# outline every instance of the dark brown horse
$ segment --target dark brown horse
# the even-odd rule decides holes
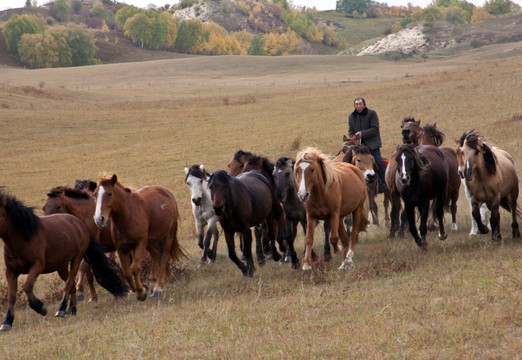
[[[94,219],[97,226],[103,227],[108,225],[108,218],[112,220],[110,225],[125,278],[140,301],[145,300],[147,295],[141,280],[141,269],[146,249],[152,256],[152,280],[156,279],[151,297],[158,297],[162,294],[164,281],[168,271],[169,260],[180,261],[185,255],[177,239],[178,221],[179,215],[176,200],[169,190],[160,186],[146,186],[133,190],[121,184],[115,174],[110,177],[102,176],[95,191],[96,203]],[[160,260],[158,245],[162,241],[162,255]]]
[[[477,223],[479,231],[484,234],[488,232],[488,228],[482,222],[480,211],[481,204],[485,203],[491,212],[490,221],[492,233],[492,241],[497,242],[501,241],[499,206],[512,213],[512,234],[514,239],[520,237],[520,233],[517,218],[520,214],[520,209],[517,203],[519,192],[518,178],[512,158],[508,153],[501,149],[489,146],[481,135],[470,129],[462,134],[457,152],[459,167],[459,174],[465,183],[471,199],[472,215]]]
[[[34,214],[33,209],[25,206],[18,200],[0,190],[0,235],[4,243],[4,257],[6,276],[8,287],[8,309],[0,331],[7,331],[11,329],[14,319],[14,307],[16,300],[18,276],[22,274],[27,274],[23,289],[28,298],[30,307],[41,315],[47,315],[47,310],[43,303],[34,295],[33,290],[37,277],[41,274],[56,272],[65,283],[62,300],[56,313],[56,317],[63,317],[67,314],[76,315],[76,302],[74,280],[82,259],[85,257],[91,264],[97,281],[115,296],[124,296],[127,292],[127,288],[121,280],[112,270],[105,256],[103,248],[89,233],[83,223],[77,218],[69,214],[61,214],[39,217]]]
[[[45,215],[51,215],[57,213],[69,213],[79,218],[84,224],[88,230],[90,235],[99,241],[104,248],[106,252],[114,252],[116,248],[111,235],[109,227],[99,229],[94,222],[93,216],[95,209],[95,198],[87,192],[62,186],[51,189],[47,195],[48,197],[42,209]],[[83,296],[84,283],[87,282],[90,290],[90,301],[97,301],[97,296],[93,281],[93,275],[88,263],[84,260],[81,264],[78,274],[78,280],[76,286],[76,291],[77,300],[83,300]]]
[[[297,153],[296,162],[294,169],[298,184],[298,196],[305,204],[307,215],[307,228],[305,240],[305,254],[302,267],[304,271],[310,271],[312,263],[311,251],[313,246],[315,223],[319,220],[329,220],[331,225],[330,240],[335,253],[339,252],[338,241],[340,236],[343,247],[343,262],[339,269],[345,269],[353,265],[354,249],[358,239],[358,233],[365,230],[368,224],[368,202],[365,181],[360,171],[353,165],[342,162],[335,162],[315,148],[307,148]],[[348,237],[342,219],[348,215],[352,215],[352,227],[350,243]]]
[[[428,145],[416,147],[411,144],[406,144],[399,148],[395,158],[397,169],[395,178],[396,186],[404,202],[410,231],[418,246],[423,249],[427,248],[426,238],[428,213],[430,208],[430,200],[434,200],[433,209],[434,216],[439,221],[439,239],[444,240],[447,236],[444,229],[443,217],[444,209],[447,205],[446,197],[447,191],[446,187],[448,177],[443,154],[437,147]],[[420,226],[418,232],[415,222],[415,207],[420,211]]]
[[[236,264],[245,276],[252,277],[255,271],[252,255],[252,236],[250,228],[262,223],[267,223],[268,228],[272,227],[274,219],[270,215],[272,207],[272,199],[270,186],[268,180],[259,171],[251,171],[241,174],[236,178],[221,170],[212,174],[209,180],[209,185],[214,210],[224,231],[230,259]],[[234,236],[236,232],[242,235],[243,243],[242,250],[246,261],[246,265],[238,258],[235,251]]]

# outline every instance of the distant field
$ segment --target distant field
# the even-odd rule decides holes
[[[429,252],[421,254],[410,235],[404,240],[388,241],[386,228],[370,227],[355,250],[354,269],[339,274],[336,270],[342,260],[337,257],[307,278],[285,265],[270,263],[258,269],[253,280],[245,280],[227,257],[224,239],[220,238],[217,264],[201,268],[188,191],[182,166],[203,163],[210,172],[224,168],[238,148],[276,159],[281,156],[296,156],[291,143],[315,146],[333,155],[341,148],[342,135],[347,133],[347,119],[354,98],[361,95],[380,116],[384,156],[390,155],[400,142],[400,120],[411,115],[425,123],[435,123],[446,135],[445,145],[451,147],[464,130],[475,128],[491,142],[512,154],[521,175],[522,85],[518,76],[522,67],[522,46],[515,43],[483,48],[444,60],[419,63],[399,63],[347,56],[249,57],[201,57],[60,69],[31,70],[0,68],[0,185],[40,213],[47,193],[53,186],[72,185],[75,179],[97,179],[99,172],[115,173],[124,184],[132,186],[159,184],[172,189],[181,210],[180,242],[191,256],[168,281],[164,298],[137,303],[133,297],[115,302],[103,289],[98,304],[81,303],[76,318],[54,319],[61,285],[56,275],[43,275],[36,284],[36,294],[44,299],[50,312],[44,319],[28,308],[25,295],[20,294],[13,331],[0,334],[0,357],[22,359],[44,358],[89,359],[119,358],[250,359],[273,358],[315,358],[516,359],[522,354],[521,270],[521,241],[510,239],[509,216],[503,211],[501,222],[504,246],[491,247],[489,234],[469,239],[469,207],[462,190],[459,202],[458,230],[441,243],[433,232],[428,235]],[[0,274],[0,316],[3,320],[7,306],[5,278]],[[296,241],[300,259],[304,240],[300,232]],[[316,230],[316,247],[322,246],[322,230]]]

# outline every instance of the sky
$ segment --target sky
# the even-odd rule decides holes
[[[319,10],[334,10],[336,5],[336,0],[289,0],[296,6],[316,7]],[[153,4],[157,6],[162,6],[166,4],[177,4],[180,0],[120,0],[118,1],[130,5],[134,5],[141,8],[147,8],[149,4]],[[378,0],[378,2],[386,3],[390,6],[398,6],[402,5],[406,6],[410,3],[415,6],[419,6],[423,8],[429,5],[433,0]],[[23,7],[25,4],[26,0],[0,0],[0,10]],[[469,2],[477,6],[483,6],[486,0],[466,0]],[[37,0],[37,2],[40,6],[51,1],[50,0]],[[522,6],[522,0],[511,0],[515,3]]]

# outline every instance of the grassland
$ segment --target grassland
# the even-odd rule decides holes
[[[164,298],[137,303],[133,297],[116,301],[101,289],[98,304],[81,303],[76,318],[55,319],[51,311],[58,306],[60,283],[56,275],[42,275],[36,285],[36,294],[46,301],[50,314],[43,318],[29,309],[24,295],[20,293],[13,331],[0,334],[0,357],[22,359],[46,358],[133,359],[158,358],[215,359],[306,358],[517,359],[522,352],[522,309],[521,242],[510,238],[508,214],[502,213],[503,246],[491,247],[488,235],[468,238],[470,225],[468,205],[462,190],[458,218],[459,229],[443,243],[429,233],[429,252],[422,254],[411,239],[388,241],[385,227],[371,227],[359,240],[352,270],[340,273],[335,270],[342,260],[338,256],[306,277],[284,265],[270,263],[258,269],[253,280],[246,280],[227,258],[223,239],[219,242],[217,263],[198,269],[199,256],[183,166],[204,163],[209,171],[222,170],[238,148],[276,159],[281,156],[296,156],[291,144],[313,145],[332,155],[339,151],[354,97],[363,96],[380,117],[385,156],[400,143],[400,119],[411,114],[425,123],[435,123],[447,135],[447,147],[468,128],[476,128],[491,142],[512,153],[520,174],[522,111],[520,72],[522,65],[522,49],[514,43],[484,48],[445,60],[422,63],[390,63],[378,59],[331,56],[310,56],[275,58],[203,57],[75,68],[35,70],[0,68],[0,184],[28,205],[40,209],[50,187],[73,184],[75,179],[97,178],[99,172],[116,173],[122,182],[131,186],[158,184],[168,186],[177,198],[181,212],[180,241],[191,257],[169,278]],[[0,317],[5,315],[6,280],[0,275]],[[302,251],[303,235],[297,235],[298,253]],[[315,239],[323,237],[319,228]]]

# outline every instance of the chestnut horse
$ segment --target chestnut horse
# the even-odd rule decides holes
[[[48,197],[42,209],[45,215],[49,215],[57,213],[69,213],[79,218],[84,224],[88,230],[90,235],[99,241],[104,248],[106,252],[112,252],[116,250],[109,227],[106,227],[100,230],[96,225],[93,218],[95,207],[95,198],[88,193],[83,191],[61,186],[51,189],[47,195]],[[97,301],[97,296],[93,281],[93,275],[89,265],[86,261],[82,261],[78,274],[79,274],[78,280],[76,286],[76,294],[77,300],[83,300],[83,283],[86,280],[90,290],[90,301]]]
[[[365,182],[361,172],[353,165],[342,162],[335,162],[315,148],[306,148],[297,154],[294,170],[298,184],[298,196],[305,204],[307,216],[307,229],[305,239],[305,254],[302,268],[305,272],[311,270],[312,260],[311,253],[314,237],[314,228],[317,220],[329,220],[331,225],[330,241],[335,253],[339,252],[338,241],[340,236],[343,247],[343,261],[339,269],[341,270],[353,265],[354,249],[358,239],[359,231],[365,231],[368,224],[368,199]],[[350,243],[348,243],[348,236],[344,227],[342,219],[351,214],[352,216],[352,227]]]
[[[186,175],[185,182],[189,187],[191,194],[191,201],[192,209],[198,235],[198,245],[203,251],[200,262],[201,266],[207,262],[211,263],[215,261],[217,254],[217,245],[219,236],[219,232],[217,226],[218,218],[213,209],[210,191],[208,188],[208,180],[211,176],[205,171],[204,164],[198,165],[194,165],[189,168],[185,166],[184,170]],[[210,250],[210,237],[214,238],[212,250]],[[206,234],[205,232],[205,226],[209,225]]]
[[[97,281],[115,296],[124,296],[127,292],[126,286],[110,267],[101,245],[91,236],[83,223],[73,215],[67,214],[61,214],[39,217],[34,214],[33,209],[25,206],[22,202],[0,190],[0,236],[4,243],[4,257],[7,285],[8,309],[0,331],[7,331],[12,328],[19,275],[27,274],[23,289],[27,296],[31,308],[41,315],[47,315],[47,310],[42,301],[37,298],[33,292],[34,287],[37,277],[41,274],[56,272],[65,283],[62,299],[55,317],[63,317],[67,314],[76,315],[76,302],[74,280],[82,259],[85,257],[91,264]]]
[[[110,217],[111,221],[110,225],[124,275],[131,288],[136,294],[138,301],[146,300],[147,294],[141,280],[141,269],[146,249],[151,254],[152,260],[151,276],[153,280],[157,276],[152,293],[152,297],[159,297],[162,293],[170,259],[177,261],[181,260],[185,255],[177,239],[178,221],[179,215],[176,200],[169,190],[160,186],[146,186],[133,190],[121,184],[115,174],[110,177],[102,176],[95,191],[96,205],[94,219],[97,226],[102,227],[107,226]],[[161,262],[158,245],[163,240]],[[157,268],[160,262],[159,273]]]
[[[519,192],[518,179],[512,158],[508,153],[501,149],[489,146],[481,135],[469,129],[461,136],[457,153],[459,168],[459,174],[464,181],[471,197],[472,211],[473,217],[477,223],[479,231],[483,234],[487,233],[488,229],[482,222],[480,211],[481,204],[485,203],[491,212],[490,221],[493,242],[498,242],[502,240],[500,229],[500,219],[499,206],[512,213],[512,235],[514,239],[520,237],[520,233],[517,218],[520,214],[520,209],[517,204]]]
[[[238,266],[244,276],[253,277],[255,269],[252,257],[252,237],[250,227],[266,222],[269,229],[272,225],[273,219],[270,215],[272,207],[271,192],[268,180],[259,171],[251,171],[240,174],[237,178],[229,175],[223,169],[211,175],[208,186],[210,190],[214,210],[224,231],[230,259]],[[238,258],[235,252],[234,235],[237,231],[242,235],[243,243],[242,250],[246,261],[246,265]]]
[[[430,208],[430,200],[434,200],[433,207],[433,214],[439,222],[439,237],[442,241],[447,238],[444,228],[443,218],[444,210],[447,205],[446,196],[447,192],[446,188],[448,175],[445,165],[443,153],[435,146],[427,145],[416,147],[411,144],[401,145],[398,150],[395,159],[397,166],[397,170],[395,178],[397,188],[404,202],[410,231],[418,246],[423,249],[427,248],[426,238],[428,213]],[[418,232],[415,222],[415,208],[418,208],[420,215],[420,226]]]
[[[362,173],[366,182],[368,194],[370,212],[372,216],[373,224],[379,226],[378,211],[378,207],[375,199],[378,193],[378,177],[376,171],[376,164],[369,148],[363,144],[359,146],[352,146],[350,150],[346,152],[343,161],[351,164],[357,166]],[[383,203],[385,211],[385,225],[390,227],[390,219],[388,211],[390,200],[390,191],[387,187],[383,194],[384,198]],[[388,161],[383,158],[385,165]]]

